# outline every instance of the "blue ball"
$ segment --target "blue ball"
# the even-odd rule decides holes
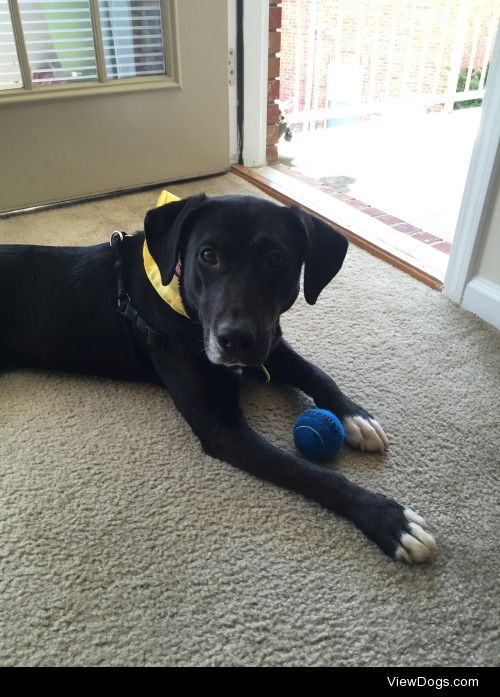
[[[332,458],[340,451],[344,444],[345,434],[344,428],[337,416],[328,410],[315,408],[305,411],[295,422],[293,430],[295,444],[298,450],[311,459],[321,461]]]

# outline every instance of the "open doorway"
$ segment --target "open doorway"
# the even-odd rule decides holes
[[[472,148],[475,141],[499,13],[499,0],[430,0],[424,4],[415,0],[376,2],[369,0],[282,0],[280,74],[281,139],[278,144],[278,158],[264,173],[277,185],[291,192],[300,190],[318,208],[365,239],[422,270],[439,283],[444,280]]]

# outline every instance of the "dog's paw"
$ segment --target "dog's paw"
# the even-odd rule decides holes
[[[364,451],[385,453],[389,446],[388,440],[380,424],[374,419],[368,416],[356,415],[343,417],[343,422],[345,433],[345,442],[351,446]]]
[[[382,495],[371,492],[365,492],[362,500],[355,521],[360,529],[382,549],[387,555],[396,560],[402,560],[409,564],[426,562],[434,557],[437,547],[429,525],[425,519],[412,510],[404,507],[395,501]]]
[[[411,509],[405,507],[403,514],[407,521],[406,528],[401,531],[398,545],[394,554],[394,558],[398,560],[402,560],[410,564],[424,562],[429,560],[435,555],[437,548],[435,540],[432,534],[430,533],[431,527],[423,518]]]

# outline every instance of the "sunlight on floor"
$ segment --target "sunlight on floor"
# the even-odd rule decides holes
[[[290,143],[283,140],[279,143],[279,161],[290,168],[290,174],[299,173],[366,203],[449,242],[452,240],[472,150],[478,129],[481,108],[470,108],[446,113],[419,114],[399,111],[363,122],[307,132],[295,132]]]

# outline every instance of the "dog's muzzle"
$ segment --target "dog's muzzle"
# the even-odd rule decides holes
[[[266,356],[258,344],[254,328],[248,323],[231,324],[222,322],[215,329],[209,331],[205,343],[207,356],[212,363],[233,367],[258,366],[265,360]]]

